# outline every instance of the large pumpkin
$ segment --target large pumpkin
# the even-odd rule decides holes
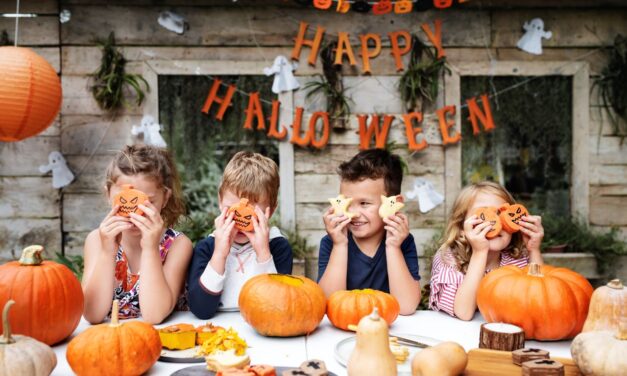
[[[526,339],[549,340],[558,340],[571,338],[581,332],[587,313],[593,289],[589,282],[581,275],[566,268],[556,268],[546,265],[531,264],[523,269],[515,266],[504,266],[493,271],[484,277],[479,286],[477,296],[477,304],[482,315],[487,322],[503,322],[521,326],[524,330]]]
[[[245,321],[263,335],[268,336],[287,337],[308,334],[314,331],[324,316],[326,308],[326,300],[323,290],[313,281],[305,277],[279,274],[262,274],[249,279],[242,287],[239,297],[239,305],[241,314]]]
[[[139,321],[131,321],[123,323],[118,323],[118,300],[113,303],[111,323],[100,324],[89,328],[71,340],[67,347],[66,356],[68,362],[73,371],[79,376],[86,375],[113,376],[124,376],[141,375],[153,366],[160,356],[162,346],[158,332],[152,325]]]
[[[378,308],[379,315],[390,325],[395,321],[400,311],[400,306],[397,300],[391,295],[380,291],[369,289],[353,290],[349,291],[345,290],[334,292],[329,298],[327,305],[327,315],[332,324],[337,327],[344,330],[348,330],[350,325],[357,325],[361,319],[372,312],[374,307]]]
[[[79,281],[67,267],[58,263],[42,260],[43,247],[34,245],[25,248],[19,261],[8,262],[0,267],[0,305],[4,305],[10,299],[17,301],[10,314],[13,332],[34,338],[49,345],[57,343],[70,336],[79,324],[83,310],[83,292]]]
[[[596,289],[592,295],[588,315],[583,327],[583,332],[605,330],[614,331],[619,329],[619,323],[621,319],[627,318],[627,289],[624,287],[619,279],[614,279],[607,284]]]

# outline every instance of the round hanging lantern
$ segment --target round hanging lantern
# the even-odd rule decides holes
[[[40,133],[52,123],[60,108],[62,95],[60,80],[52,66],[45,59],[28,48],[5,46],[0,48],[0,102],[0,141],[8,142],[19,141]]]

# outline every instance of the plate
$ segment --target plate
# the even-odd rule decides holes
[[[201,366],[192,366],[185,368],[179,370],[171,374],[171,376],[215,376],[216,373],[207,369],[205,365]],[[298,367],[275,367],[276,374],[279,375],[284,371],[297,368]],[[332,372],[328,372],[328,376],[338,376]]]
[[[195,356],[200,346],[196,346],[190,349],[180,350],[170,350],[163,348],[160,356],[158,361],[174,363],[204,363],[205,361],[204,357],[197,357]]]
[[[353,336],[340,341],[336,344],[334,352],[335,358],[342,366],[346,367],[349,358],[355,346],[356,341],[356,337]],[[403,345],[407,347],[409,351],[409,355],[405,362],[401,364],[397,364],[399,375],[411,375],[411,360],[416,353],[422,350],[421,348]],[[409,339],[421,342],[428,345],[434,346],[442,342],[442,341],[433,338],[409,334],[398,333],[399,336]]]

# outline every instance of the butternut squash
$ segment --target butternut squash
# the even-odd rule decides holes
[[[450,376],[459,375],[463,373],[466,367],[468,361],[468,357],[466,352],[462,346],[455,342],[444,342],[435,346],[424,349],[416,354],[412,361],[412,376]]]
[[[355,348],[351,354],[348,361],[347,370],[349,376],[375,375],[380,376],[393,376],[397,375],[397,364],[395,358],[390,349],[389,342],[388,326],[386,321],[379,316],[378,309],[376,306],[371,314],[362,318],[357,327],[357,335]]]

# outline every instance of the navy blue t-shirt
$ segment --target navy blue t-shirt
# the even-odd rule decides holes
[[[368,288],[383,291],[389,293],[389,283],[387,265],[387,261],[385,253],[385,235],[374,256],[370,257],[362,252],[354,240],[350,230],[348,233],[348,246],[347,277],[346,286],[347,290]],[[415,280],[420,280],[418,265],[418,259],[415,242],[413,237],[410,233],[400,246],[407,266],[409,271]],[[318,282],[324,274],[328,263],[333,246],[333,243],[328,234],[322,238],[320,245],[318,273]]]

